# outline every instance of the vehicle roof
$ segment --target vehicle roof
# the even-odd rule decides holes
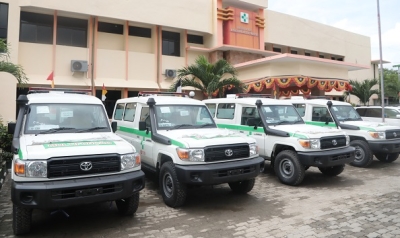
[[[358,106],[354,108],[380,108],[381,110],[382,106]],[[385,106],[385,108],[394,109],[400,109],[400,107],[396,106]]]
[[[186,97],[167,96],[163,96],[151,95],[152,96],[147,96],[133,97],[121,99],[117,100],[117,103],[124,103],[135,102],[143,104],[147,104],[148,99],[150,98],[154,98],[156,105],[166,105],[171,104],[182,105],[206,105],[201,101],[199,100]]]
[[[331,101],[333,105],[339,105],[350,106],[352,105],[346,102],[333,100],[319,99],[286,99],[283,101],[287,101],[290,103],[303,103],[307,104],[322,105],[327,105],[327,102],[330,101]]]
[[[251,97],[249,98],[226,98],[206,99],[202,101],[205,103],[236,103],[249,105],[254,106],[257,100],[261,100],[264,106],[265,105],[293,105],[289,102],[287,102],[283,100],[272,99],[268,98],[255,98]]]
[[[39,103],[60,103],[81,104],[101,104],[102,106],[102,101],[98,98],[94,96],[85,94],[81,94],[61,93],[36,93],[32,94],[28,94],[27,96],[29,101],[28,104]]]

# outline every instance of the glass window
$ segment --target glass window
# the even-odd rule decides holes
[[[342,105],[343,106],[336,105],[332,106],[332,111],[335,114],[336,118],[340,121],[360,121],[362,120],[360,116],[357,112],[352,106],[348,106]]]
[[[218,106],[216,118],[223,119],[232,119],[234,118],[235,110],[235,104],[227,104],[223,103],[225,104],[219,104]]]
[[[146,123],[146,127],[150,129],[151,128],[151,124],[149,114],[149,107],[143,107],[141,111],[140,117],[140,121],[145,121]]]
[[[387,118],[391,118],[395,119],[398,117],[396,116],[400,114],[397,110],[391,109],[389,109],[385,108],[385,117]]]
[[[151,38],[151,30],[150,28],[146,28],[131,26],[129,26],[129,35],[132,36],[143,37],[147,38]]]
[[[122,120],[123,116],[124,108],[125,104],[124,103],[120,103],[116,105],[114,113],[114,119],[117,120]]]
[[[124,117],[124,121],[129,121],[133,122],[134,120],[136,109],[137,104],[135,103],[127,103],[125,108]]]
[[[47,15],[28,12],[21,12],[20,21],[20,41],[23,42],[50,44],[54,43],[53,42],[53,24],[54,20],[52,15]]]
[[[215,117],[216,108],[216,104],[206,104],[206,105],[208,108],[213,118],[214,117]]]
[[[7,39],[8,19],[8,4],[2,3],[0,3],[0,39]]]
[[[64,17],[57,17],[57,45],[61,45],[81,47],[87,47],[87,34],[88,20],[77,19]]]
[[[281,52],[281,48],[273,47],[273,52]]]
[[[297,110],[301,117],[304,117],[305,115],[305,111],[306,105],[304,104],[294,104],[295,109]]]
[[[194,35],[188,34],[187,37],[187,42],[190,43],[199,44],[201,44],[205,43],[203,41],[203,36],[198,35]]]
[[[325,107],[313,107],[312,112],[312,121],[328,122],[332,122],[333,121],[327,108]]]
[[[157,127],[159,129],[169,129],[176,128],[174,129],[182,128],[203,128],[203,125],[207,125],[215,127],[214,121],[213,121],[209,112],[205,106],[187,105],[156,105],[156,112],[155,110]]]
[[[366,111],[366,109],[364,108],[357,108],[356,111],[357,111],[359,115],[363,117],[365,115]]]
[[[256,107],[243,107],[242,110],[241,125],[248,125],[249,118],[250,119],[258,119],[260,122],[261,120],[259,116],[258,111]]]
[[[296,123],[302,124],[304,123],[302,119],[295,108],[291,105],[271,105],[267,106],[262,106],[262,110],[261,111],[263,114],[265,118],[267,124],[298,124]]]
[[[119,24],[110,23],[104,22],[98,22],[98,31],[101,32],[116,34],[123,34],[123,25]]]
[[[162,31],[162,53],[163,55],[176,56],[180,57],[180,33],[166,31]]]
[[[382,109],[378,108],[367,108],[366,110],[365,117],[370,117],[381,118],[382,116]]]
[[[110,131],[109,123],[102,105],[82,104],[31,104],[27,115],[25,127],[25,134],[32,134],[59,128],[69,128],[71,129],[59,130],[54,130],[54,133],[73,133],[78,131],[74,129],[87,129],[95,127],[104,127],[104,129],[96,130],[92,132],[101,132]]]

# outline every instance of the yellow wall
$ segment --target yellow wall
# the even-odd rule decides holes
[[[0,94],[0,117],[2,118],[3,124],[7,124],[6,123],[11,121],[15,121],[16,111],[16,90],[17,82],[16,78],[12,75],[8,73],[2,72],[0,72],[1,83],[1,87],[2,91]]]

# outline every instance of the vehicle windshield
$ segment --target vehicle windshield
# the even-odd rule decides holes
[[[58,133],[69,133],[84,132],[88,131],[93,132],[109,132],[111,131],[108,120],[102,105],[84,104],[30,104],[26,117],[25,130],[25,134],[35,134]]]
[[[340,121],[362,121],[361,117],[360,116],[357,112],[352,106],[340,105],[336,105],[332,106],[332,111],[335,114],[336,118]]]
[[[304,122],[293,105],[269,105],[267,106],[262,106],[261,110],[264,115],[267,124],[277,125],[284,124],[304,124]]]
[[[156,119],[157,129],[162,130],[182,129],[205,128],[216,128],[215,123],[211,116],[209,111],[206,106],[198,105],[159,105],[155,107],[155,113]]]

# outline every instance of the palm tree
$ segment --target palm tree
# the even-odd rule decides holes
[[[221,59],[213,64],[209,62],[205,56],[199,56],[196,60],[194,64],[179,70],[178,71],[178,78],[181,79],[182,87],[190,86],[199,90],[203,92],[209,98],[211,98],[213,93],[218,90],[220,96],[222,96],[224,87],[231,85],[235,87],[238,92],[243,92],[244,83],[235,77],[238,75],[236,69],[225,60]],[[170,91],[175,91],[175,87],[178,81],[171,85]]]
[[[11,62],[9,62],[10,54],[9,49],[9,45],[2,39],[0,39],[0,72],[7,72],[13,75],[17,80],[19,85],[24,84],[28,83],[28,79],[21,65],[18,65]]]
[[[372,95],[374,94],[378,94],[380,92],[376,89],[370,89],[374,86],[378,84],[378,80],[376,79],[366,79],[362,82],[354,80],[350,80],[349,82],[352,87],[352,89],[351,94],[356,96],[359,98],[360,102],[364,104],[364,105],[369,104],[369,100]]]

